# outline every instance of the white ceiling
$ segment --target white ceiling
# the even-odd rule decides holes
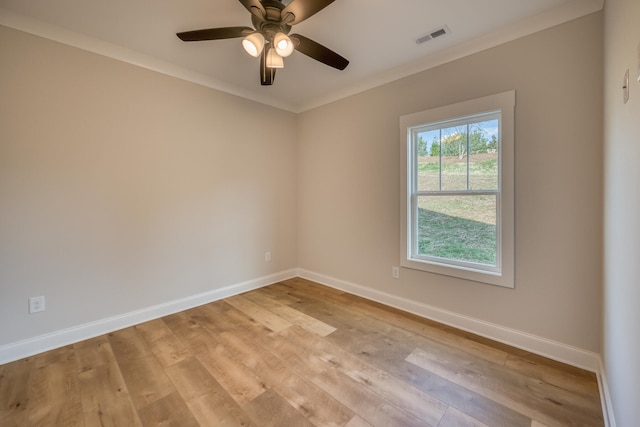
[[[246,54],[237,39],[184,43],[174,33],[196,29],[232,26],[251,26],[250,13],[236,0],[0,0],[0,24],[15,28],[129,62],[288,110],[298,112],[405,76],[601,9],[604,0],[338,0],[307,20],[295,25],[293,30],[326,46],[350,60],[347,70],[339,71],[296,52],[285,60],[285,68],[277,71],[274,85],[264,87],[259,84],[259,60]],[[417,38],[445,25],[451,30],[448,35],[420,45],[414,43]]]

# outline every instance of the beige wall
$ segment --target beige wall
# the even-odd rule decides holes
[[[640,310],[640,195],[638,185],[640,181],[640,84],[637,80],[640,66],[640,3],[636,0],[606,0],[605,5],[605,179],[605,249],[604,336],[604,354],[606,371],[617,425],[622,427],[638,425],[640,418]],[[624,74],[628,68],[630,72],[630,98],[627,104],[623,104],[621,88]]]
[[[0,345],[160,304],[296,267],[295,115],[0,26],[0,260]],[[46,295],[46,313],[27,315],[27,297]],[[270,250],[274,261],[265,264],[264,252]]]
[[[291,114],[153,72],[5,28],[0,27],[0,233],[0,325],[0,345],[189,296],[296,267],[592,351],[600,352],[602,224],[602,14],[595,14],[298,115]],[[404,114],[513,89],[517,91],[516,124],[516,290],[506,289],[405,269],[399,281],[391,279],[391,266],[399,265],[399,117]],[[27,297],[46,295],[47,312],[34,316],[27,315]],[[266,250],[273,251],[273,263],[263,262]]]
[[[301,114],[299,121],[298,261],[301,268],[447,310],[599,353],[601,340],[602,175],[602,13],[597,13]],[[512,290],[402,268],[400,281],[391,278],[391,266],[399,265],[400,247],[399,116],[410,113],[505,91],[516,89],[516,288]]]

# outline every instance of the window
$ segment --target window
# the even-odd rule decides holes
[[[410,268],[508,287],[514,287],[514,120],[515,92],[511,91],[486,97],[416,113],[401,117],[402,163],[402,252],[401,266]]]

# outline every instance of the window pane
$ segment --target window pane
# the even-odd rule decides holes
[[[472,262],[496,266],[496,205],[497,201],[495,195],[448,195],[446,196],[418,196],[417,232],[417,255],[437,257],[453,260]]]
[[[467,190],[467,161],[466,157],[467,151],[467,139],[466,126],[462,125],[442,129],[441,138],[442,164],[442,190]]]
[[[467,161],[466,156],[462,158],[458,158],[458,156],[442,156],[442,190],[447,191],[453,191],[457,190],[462,191],[467,190]]]
[[[469,190],[498,190],[498,159],[499,141],[498,120],[494,119],[476,123],[469,124]]]
[[[417,186],[419,191],[440,191],[440,130],[433,130],[426,132],[421,132],[414,135],[417,151]]]

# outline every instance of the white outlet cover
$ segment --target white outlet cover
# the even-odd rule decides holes
[[[40,296],[38,297],[30,297],[29,300],[29,314],[45,311],[45,298],[44,296]]]

